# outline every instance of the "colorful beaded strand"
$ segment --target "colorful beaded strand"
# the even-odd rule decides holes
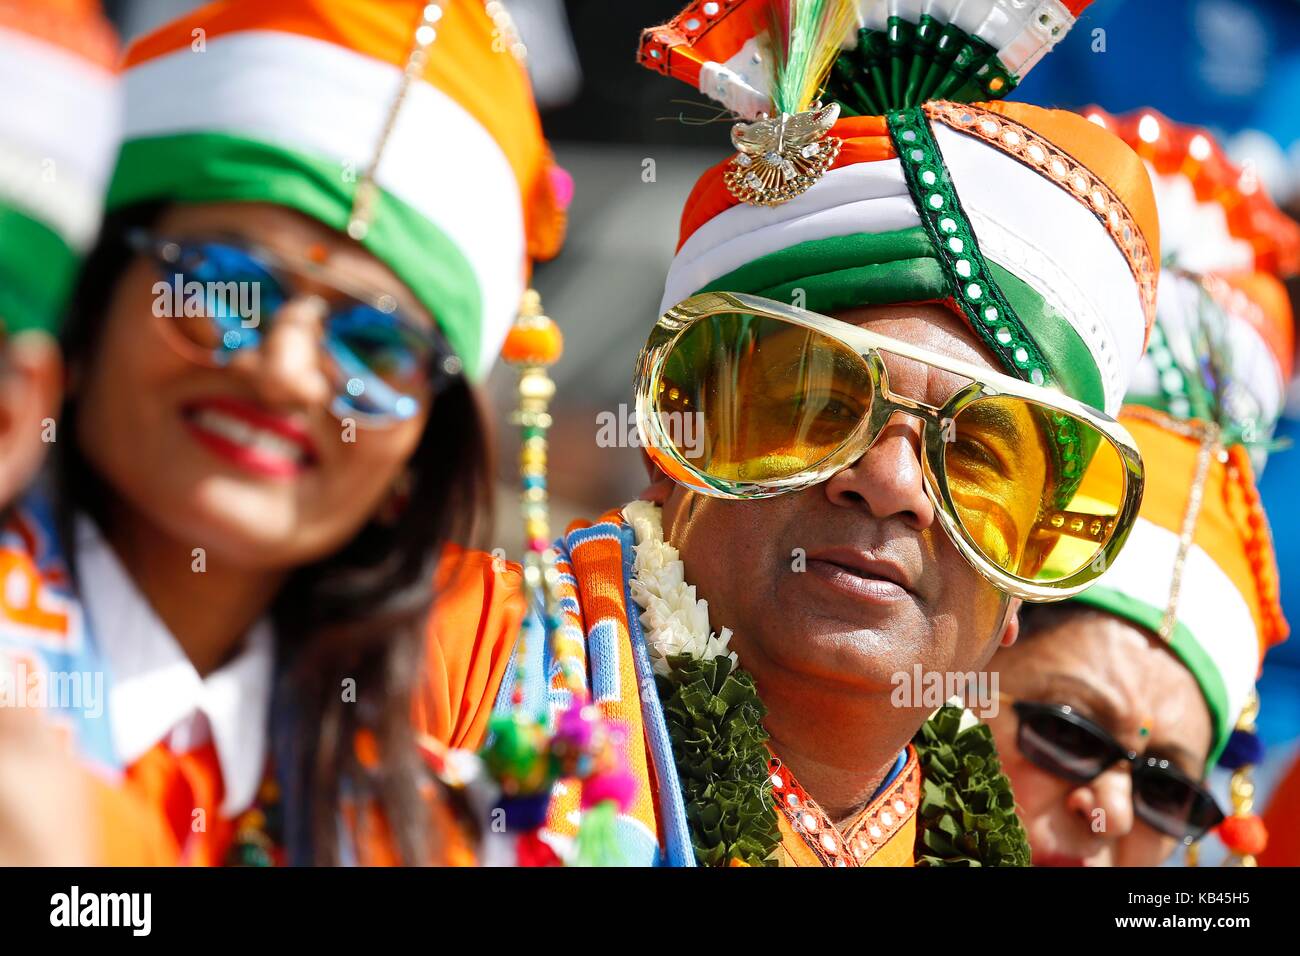
[[[521,428],[520,472],[521,476],[521,509],[525,531],[524,575],[526,594],[544,614],[546,636],[565,683],[575,700],[585,700],[586,682],[581,663],[581,644],[563,623],[559,607],[557,558],[550,542],[549,498],[547,484],[548,444],[547,434],[552,421],[548,406],[556,390],[547,370],[562,354],[562,335],[553,320],[543,314],[539,295],[531,289],[525,293],[518,320],[502,350],[505,360],[519,369],[519,408],[512,416],[512,422]],[[522,654],[512,698],[517,706],[523,702]]]
[[[552,719],[548,711],[530,715],[523,711],[528,681],[526,627],[521,632],[511,697],[512,714],[493,720],[494,739],[483,756],[505,793],[507,828],[518,833],[517,858],[522,865],[553,865],[560,862],[543,839],[552,786],[563,777],[583,782],[583,811],[573,863],[617,864],[615,829],[618,814],[629,807],[635,785],[624,764],[622,729],[606,721],[588,697],[582,631],[561,608],[556,550],[550,544],[549,501],[546,477],[550,402],[556,390],[547,370],[562,354],[562,335],[553,320],[543,314],[539,295],[531,289],[525,293],[517,320],[502,349],[503,358],[519,370],[519,406],[511,420],[521,428],[521,509],[525,530],[524,583],[529,605],[542,611],[546,640],[571,702]]]

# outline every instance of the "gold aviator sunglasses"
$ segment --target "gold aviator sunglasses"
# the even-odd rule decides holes
[[[1078,594],[1105,571],[1121,548],[1138,513],[1143,485],[1142,460],[1130,434],[1109,416],[1056,391],[897,341],[836,319],[752,295],[707,292],[686,299],[660,318],[639,358],[635,381],[639,435],[651,459],[675,481],[702,494],[727,499],[754,499],[799,491],[823,482],[858,459],[873,445],[895,412],[921,419],[924,486],[945,531],[966,560],[1000,590],[1027,601],[1055,601]],[[968,379],[939,407],[891,392],[883,352]]]

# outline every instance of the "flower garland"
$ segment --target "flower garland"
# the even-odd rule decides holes
[[[682,656],[705,661],[726,657],[734,670],[738,665],[738,657],[728,646],[732,633],[727,627],[715,635],[710,629],[707,601],[697,599],[695,586],[685,583],[683,563],[676,548],[664,541],[661,508],[649,502],[636,500],[623,509],[624,515],[633,528],[637,538],[631,592],[635,601],[643,610],[641,621],[646,628],[650,659],[657,675],[668,678],[673,670],[668,659]]]
[[[1030,866],[1029,840],[1015,811],[1015,801],[1008,778],[1002,772],[991,730],[967,709],[948,703],[935,712],[912,739],[918,753],[924,783],[919,811],[915,856],[919,866]]]
[[[638,606],[683,791],[695,854],[701,865],[772,865],[780,834],[768,771],[767,733],[762,724],[766,713],[751,676],[739,667],[737,655],[728,646],[733,632],[726,628],[715,634],[710,628],[707,601],[697,598],[695,586],[687,584],[678,551],[664,540],[661,508],[649,502],[635,501],[622,510],[637,539],[630,591]],[[921,866],[1028,866],[1029,842],[1014,810],[1014,798],[995,751],[991,730],[963,708],[947,704],[934,713],[913,738],[924,779],[914,855]]]
[[[707,601],[697,599],[695,587],[684,581],[684,566],[676,550],[663,539],[661,510],[652,504],[638,500],[623,510],[637,537],[631,595],[642,611],[641,618],[685,801],[687,819],[697,860],[704,866],[731,865],[733,861],[753,866],[770,865],[780,834],[768,771],[767,733],[762,723],[766,713],[750,675],[739,668],[736,654],[729,649],[730,629],[715,634],[710,630]]]

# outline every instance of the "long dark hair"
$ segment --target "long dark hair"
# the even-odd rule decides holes
[[[438,393],[418,446],[408,463],[409,495],[399,520],[372,519],[349,543],[327,558],[294,570],[272,605],[280,667],[277,714],[271,729],[289,738],[271,741],[277,759],[290,755],[279,776],[285,781],[286,824],[316,863],[332,865],[340,862],[339,818],[342,793],[361,810],[369,799],[377,802],[401,861],[416,865],[436,858],[439,839],[428,814],[426,777],[411,730],[414,692],[420,678],[436,569],[447,542],[470,544],[486,532],[490,518],[492,468],[485,419],[473,389],[460,378]],[[107,305],[133,255],[122,238],[130,228],[153,224],[165,207],[151,203],[117,213],[106,221],[100,242],[88,258],[63,331],[63,346],[70,369],[94,361]],[[102,520],[111,493],[73,441],[59,443],[55,467],[63,538],[71,542],[72,515],[83,510]],[[354,740],[361,731],[373,735],[381,758],[377,767],[364,769],[358,761]],[[62,424],[65,434],[76,435],[77,396],[72,393],[64,404]],[[355,702],[345,700],[343,689],[347,680],[355,681]]]

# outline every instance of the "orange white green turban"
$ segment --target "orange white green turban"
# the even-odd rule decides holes
[[[1266,649],[1286,638],[1288,628],[1279,603],[1278,574],[1270,530],[1254,483],[1291,374],[1294,337],[1287,295],[1278,277],[1300,269],[1300,230],[1271,204],[1254,182],[1229,163],[1206,130],[1176,124],[1150,109],[1116,118],[1094,108],[1085,111],[1091,121],[1128,141],[1150,166],[1166,252],[1159,285],[1158,320],[1120,419],[1136,439],[1148,469],[1140,516],[1113,567],[1075,601],[1100,608],[1158,634],[1191,671],[1206,698],[1215,733],[1211,761],[1219,756],[1251,693]],[[1208,425],[1218,430],[1211,443],[1206,439]]]
[[[859,16],[843,36],[826,94],[845,113],[864,114],[884,103],[886,115],[843,115],[803,159],[828,166],[801,195],[772,205],[750,205],[732,193],[727,176],[744,178],[745,159],[727,160],[702,175],[682,214],[679,244],[667,278],[662,309],[700,291],[723,290],[759,294],[825,312],[881,303],[939,301],[954,307],[1009,372],[1037,384],[1047,384],[1113,414],[1119,408],[1154,321],[1159,233],[1150,182],[1140,159],[1117,138],[1074,114],[1014,103],[933,101],[910,106],[929,87],[907,79],[929,75],[942,53],[922,45],[896,48],[893,62],[874,62],[862,51],[879,46],[880,32]],[[760,0],[694,3],[669,23],[643,33],[640,62],[691,84],[745,118],[776,110],[764,60],[773,49],[761,36]],[[987,69],[935,88],[989,95],[980,78],[1005,74],[1001,93],[1070,27],[1073,12],[1054,2],[1042,6],[1057,18],[1044,28],[1025,3],[985,0],[983,47]],[[919,15],[944,4],[897,3],[886,31],[909,21],[919,35]],[[862,0],[864,13],[883,6]],[[953,76],[951,63],[937,72]]]
[[[259,201],[288,206],[352,236],[392,269],[434,316],[471,376],[480,377],[492,363],[516,314],[531,259],[556,254],[564,227],[552,180],[553,167],[512,30],[500,3],[471,0],[236,0],[207,6],[133,43],[125,62],[125,144],[111,185],[110,208],[157,200],[180,202]],[[377,188],[372,200],[357,194],[369,176]],[[412,78],[393,117],[405,70]]]
[[[105,189],[119,138],[119,94],[115,66],[118,42],[94,0],[0,0],[0,88],[4,106],[0,110],[0,325],[12,333],[29,329],[56,331],[82,257],[98,235]]]
[[[1203,423],[1180,422],[1161,411],[1130,405],[1119,419],[1135,438],[1148,470],[1140,514],[1122,552],[1098,582],[1073,600],[1114,614],[1160,635],[1196,678],[1208,705],[1214,731],[1210,762],[1217,760],[1253,688],[1266,649],[1286,638],[1289,629],[1280,608],[1278,574],[1268,523],[1257,493],[1249,457],[1241,444],[1222,451],[1203,446]],[[1207,469],[1196,493],[1200,496],[1192,533],[1180,565],[1180,545],[1203,453]]]
[[[1295,343],[1293,317],[1283,279],[1300,271],[1300,227],[1273,205],[1254,176],[1231,164],[1207,130],[1177,124],[1149,108],[1115,118],[1094,107],[1084,112],[1090,120],[1122,137],[1149,164],[1165,246],[1158,290],[1156,328],[1125,401],[1163,408],[1178,417],[1216,417],[1231,439],[1254,444],[1256,469],[1264,466],[1264,445],[1272,435],[1293,369]]]

